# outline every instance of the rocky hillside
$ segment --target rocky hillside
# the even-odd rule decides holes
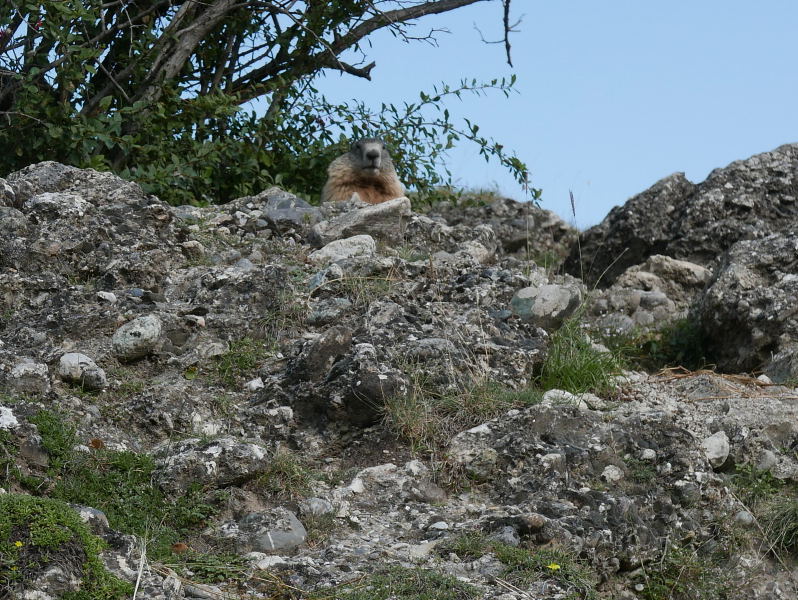
[[[674,174],[632,200],[582,236],[550,212],[502,198],[481,207],[453,202],[416,214],[405,197],[373,207],[354,202],[316,208],[277,188],[214,207],[169,206],[114,175],[43,162],[0,179],[0,598],[151,599],[231,598],[379,600],[549,599],[798,598],[794,554],[798,549],[798,218],[795,208],[798,146],[786,146],[717,171],[697,186]]]

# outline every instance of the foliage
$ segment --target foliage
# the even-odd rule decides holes
[[[764,508],[762,520],[764,524],[765,534],[772,547],[776,549],[798,555],[798,499],[793,495],[775,496]]]
[[[757,469],[751,465],[739,465],[731,478],[731,483],[735,492],[758,520],[769,545],[774,551],[790,553],[798,555],[798,486],[794,481],[778,479],[768,471]]]
[[[700,556],[696,551],[686,547],[675,547],[668,548],[658,563],[651,564],[644,570],[645,582],[639,597],[645,600],[721,600],[727,598],[730,591],[728,580],[707,554]]]
[[[455,577],[424,569],[413,569],[402,567],[394,567],[379,572],[353,584],[348,584],[337,590],[335,598],[339,600],[391,600],[395,598],[410,600],[475,600],[481,596],[477,589],[460,581]]]
[[[414,378],[411,392],[407,395],[397,396],[387,399],[384,408],[384,418],[388,425],[411,444],[415,451],[430,452],[447,444],[454,434],[496,417],[511,409],[539,403],[543,394],[534,387],[514,390],[494,382],[484,381],[465,385],[457,392],[439,393],[425,379],[421,372],[410,373]]]
[[[88,452],[76,450],[77,440],[74,427],[65,422],[61,415],[47,411],[41,411],[30,420],[36,424],[50,459],[48,472],[50,496],[64,501],[93,507],[103,511],[113,529],[138,535],[149,541],[149,554],[156,558],[170,555],[170,545],[180,541],[194,529],[201,526],[217,510],[204,500],[200,489],[194,488],[177,497],[170,497],[153,481],[154,461],[149,455],[103,449],[93,449]]]
[[[471,141],[485,159],[496,159],[522,183],[528,184],[528,168],[498,143],[482,135],[477,123],[452,118],[444,102],[467,94],[512,93],[515,79],[464,80],[455,85],[442,84],[402,105],[385,104],[376,110],[356,101],[342,104],[330,103],[314,86],[321,74],[331,70],[369,79],[374,63],[367,63],[365,49],[369,35],[382,28],[408,41],[420,39],[407,33],[407,25],[426,15],[455,10],[479,0],[457,0],[450,2],[380,0],[376,2],[299,3],[287,0],[265,3],[255,0],[215,0],[201,3],[176,0],[130,1],[14,0],[0,5],[0,120],[0,146],[12,150],[0,154],[0,174],[43,160],[56,160],[82,167],[110,169],[172,203],[223,202],[277,184],[317,198],[329,161],[347,147],[344,139],[377,133],[384,135],[394,152],[400,175],[407,185],[424,192],[446,180],[439,167],[447,150],[461,140]]]
[[[33,580],[40,575],[56,560],[69,571],[70,563],[82,564],[80,590],[61,597],[75,600],[111,600],[129,597],[132,587],[106,571],[98,555],[104,546],[102,540],[91,533],[76,511],[63,502],[56,500],[16,494],[0,494],[0,595],[5,596],[17,587]]]
[[[604,341],[608,347],[626,356],[631,363],[650,371],[655,371],[670,367],[680,366],[690,370],[696,370],[706,367],[707,363],[706,343],[699,323],[689,317],[677,320],[655,331],[611,336],[605,336]]]
[[[188,551],[184,553],[175,555],[168,560],[164,562],[164,566],[171,568],[180,573],[186,574],[190,573],[191,579],[202,583],[216,583],[236,581],[241,582],[248,578],[250,561],[241,555],[230,553],[209,554],[192,551]]]
[[[594,576],[588,568],[569,552],[552,547],[543,548],[529,547],[514,547],[497,541],[477,532],[471,532],[459,536],[442,545],[438,551],[445,555],[452,551],[462,560],[476,560],[489,553],[493,553],[504,566],[501,577],[515,584],[526,584],[543,579],[552,580],[568,591],[567,599],[589,599],[596,598],[594,590],[596,582]]]
[[[593,392],[599,394],[607,393],[613,386],[612,377],[618,374],[622,367],[619,354],[611,352],[605,352],[595,348],[590,339],[583,330],[578,315],[567,320],[551,337],[547,356],[541,368],[538,383],[543,390],[562,389],[572,393]]]
[[[228,351],[216,358],[216,373],[219,381],[229,387],[234,386],[239,379],[250,375],[269,354],[269,350],[262,341],[249,338],[245,338],[230,342]]]
[[[308,495],[311,490],[311,484],[315,477],[314,472],[294,453],[285,449],[280,449],[272,456],[268,466],[265,471],[258,479],[259,485],[273,496],[280,498],[296,498]]]

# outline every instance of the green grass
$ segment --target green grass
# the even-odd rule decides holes
[[[634,331],[630,333],[605,337],[602,341],[611,349],[624,356],[631,365],[649,371],[658,371],[665,368],[680,366],[690,370],[698,370],[708,365],[706,343],[698,322],[687,317],[673,322],[655,331],[640,332]]]
[[[539,580],[551,580],[568,592],[563,598],[574,600],[592,600],[597,598],[594,590],[597,580],[591,569],[571,553],[557,548],[514,547],[491,539],[479,532],[474,532],[461,535],[441,545],[437,550],[442,556],[453,552],[463,561],[472,561],[491,553],[504,565],[501,578],[517,586],[523,586]]]
[[[273,349],[263,341],[249,338],[229,342],[228,352],[216,357],[216,378],[219,382],[228,387],[233,387],[243,379],[254,376],[255,371],[264,360],[271,354]]]
[[[609,393],[614,387],[613,377],[621,372],[623,364],[619,354],[614,352],[603,352],[594,348],[583,329],[577,316],[567,320],[551,337],[547,356],[541,368],[537,383],[543,390],[562,389],[575,394],[589,392],[601,395]]]
[[[68,502],[94,507],[105,513],[112,528],[127,533],[135,534],[147,540],[149,554],[156,560],[170,555],[172,544],[183,540],[217,512],[216,508],[207,502],[201,490],[197,486],[186,493],[172,498],[153,482],[154,461],[149,455],[123,451],[96,449],[86,452],[74,450],[78,441],[73,427],[59,414],[47,411],[41,411],[29,420],[37,426],[51,461],[45,479],[28,478],[21,483],[33,491],[48,489],[51,497]]]
[[[659,561],[648,564],[644,570],[644,587],[639,596],[642,600],[724,600],[731,591],[727,576],[717,565],[713,557],[699,554],[694,550],[686,547],[670,547]]]
[[[79,574],[81,585],[79,591],[59,596],[68,600],[113,600],[131,597],[132,586],[107,572],[98,555],[105,545],[102,540],[91,534],[87,526],[76,512],[65,503],[57,500],[17,494],[0,494],[0,597],[16,597],[14,591],[33,581],[53,564],[57,564],[68,572]]]
[[[763,524],[765,535],[771,546],[776,550],[798,556],[798,496],[792,495],[775,496],[762,508],[760,520]]]
[[[312,490],[311,484],[313,480],[319,478],[315,472],[299,457],[291,451],[283,449],[276,452],[272,457],[266,470],[257,480],[258,486],[272,496],[279,499],[295,499],[307,496]]]
[[[477,383],[456,393],[438,394],[420,378],[416,376],[412,392],[406,396],[399,396],[387,399],[383,410],[385,423],[401,437],[409,442],[414,451],[430,452],[447,444],[453,436],[460,432],[490,420],[511,409],[535,404],[541,401],[543,393],[534,388],[513,390],[494,382]]]
[[[211,584],[229,582],[245,582],[249,576],[249,560],[240,555],[223,552],[211,554],[189,551],[181,554],[174,555],[168,560],[163,561],[163,565],[190,577],[191,581]]]
[[[394,567],[376,573],[352,584],[345,585],[337,589],[333,597],[337,600],[476,600],[483,595],[474,587],[464,583],[452,576],[442,574],[431,570]],[[329,598],[331,596],[321,593],[309,595],[315,599]]]

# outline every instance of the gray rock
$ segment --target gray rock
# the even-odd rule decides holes
[[[147,315],[135,319],[123,325],[117,329],[112,338],[113,353],[120,361],[130,361],[146,356],[154,351],[160,339],[162,328],[161,320],[155,315]]]
[[[304,516],[321,516],[331,514],[333,514],[336,510],[332,503],[325,499],[315,497],[302,500],[299,504],[300,513]]]
[[[6,385],[9,390],[20,394],[33,395],[44,395],[48,393],[50,389],[49,372],[47,365],[28,358],[23,358],[18,360],[10,372],[6,381]]]
[[[190,438],[176,442],[166,443],[155,451],[156,468],[154,475],[163,489],[179,493],[184,492],[193,484],[198,484],[212,488],[219,488],[242,484],[256,477],[266,471],[269,465],[269,454],[263,446],[229,437],[221,437],[208,441],[197,438]]]
[[[312,229],[311,240],[314,245],[320,247],[334,240],[365,234],[382,241],[399,242],[403,237],[407,221],[411,214],[411,207],[409,199],[402,197],[378,204],[356,209],[317,223]]]
[[[728,436],[724,431],[719,431],[714,434],[705,438],[701,443],[703,449],[709,462],[712,466],[717,468],[723,465],[726,461],[729,455],[730,449],[730,444]]]
[[[580,248],[573,246],[565,266],[568,273],[577,276],[584,272],[585,283],[609,286],[630,266],[641,264],[650,256],[659,254],[707,266],[737,241],[761,238],[773,233],[795,231],[798,214],[795,174],[798,170],[798,144],[789,144],[715,170],[702,183],[695,185],[686,180],[682,172],[672,175],[658,182],[648,190],[632,198],[623,207],[615,207],[601,223],[582,234]]]
[[[554,331],[562,325],[563,321],[573,314],[581,304],[582,296],[580,289],[574,285],[561,285],[551,284],[538,287],[529,287],[518,290],[512,298],[511,305],[513,312],[522,319],[549,331]]]
[[[328,243],[322,248],[313,252],[308,255],[308,260],[314,264],[319,265],[323,265],[353,257],[362,256],[373,256],[376,252],[376,244],[373,238],[369,235],[357,235],[349,238],[335,240]]]
[[[264,209],[264,217],[272,228],[282,233],[292,228],[299,230],[303,230],[312,226],[320,220],[321,214],[318,208],[311,205],[301,199],[278,188],[274,187],[267,190],[259,196],[266,196],[266,203]]]
[[[103,369],[97,366],[95,362],[89,357],[81,353],[66,353],[60,358],[58,368],[58,376],[66,382],[75,384],[88,391],[92,391],[101,390],[107,386],[107,381],[105,373]]]
[[[13,413],[12,409],[4,406],[0,406],[0,430],[4,430],[6,431],[13,430],[19,427],[19,422]]]
[[[742,241],[734,244],[723,257],[704,293],[698,300],[697,311],[708,352],[722,370],[736,372],[763,369],[774,382],[786,381],[797,375],[794,348],[798,347],[798,321],[794,318],[795,302],[798,297],[798,233],[772,235],[756,241]]]
[[[552,269],[557,267],[568,253],[578,234],[577,230],[551,211],[540,208],[532,202],[520,202],[507,198],[499,198],[487,204],[470,204],[467,193],[461,201],[442,202],[429,209],[428,216],[442,219],[450,226],[464,226],[469,227],[474,223],[485,223],[496,233],[501,254],[516,255],[524,259],[530,258],[540,265]]]
[[[230,521],[207,533],[208,537],[229,540],[236,546],[238,552],[261,552],[269,554],[290,551],[303,544],[307,537],[307,532],[302,524],[291,511],[279,507],[273,509],[251,513],[236,521]]]
[[[0,177],[0,207],[15,207],[15,192],[11,185],[4,179]]]

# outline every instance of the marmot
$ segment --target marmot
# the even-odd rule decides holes
[[[342,155],[331,162],[328,168],[328,177],[321,194],[322,202],[335,202],[349,200],[356,192],[360,199],[373,205],[404,196],[404,188],[398,178],[391,158],[382,139],[376,138],[364,138],[353,143],[348,153]]]

